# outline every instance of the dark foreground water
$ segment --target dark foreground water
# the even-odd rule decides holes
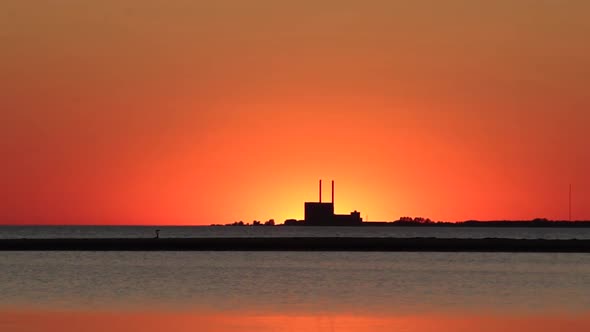
[[[590,254],[430,253],[217,252],[0,252],[0,331],[418,331],[590,331]]]
[[[494,227],[286,227],[282,226],[268,227],[221,227],[199,226],[188,227],[152,226],[0,226],[0,239],[37,238],[146,238],[153,237],[155,229],[161,229],[160,236],[166,238],[217,237],[357,237],[397,237],[402,238],[425,237],[450,238],[501,238],[524,239],[590,239],[590,228],[546,228]]]

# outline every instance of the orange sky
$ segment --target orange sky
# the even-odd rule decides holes
[[[303,217],[303,201],[316,199],[317,179],[337,180],[336,211],[343,213],[356,209],[372,220],[393,220],[405,215],[430,217],[434,220],[568,218],[568,184],[574,185],[573,218],[590,220],[590,149],[586,133],[590,118],[590,26],[588,1],[497,0],[339,1],[269,1],[105,0],[96,2],[4,0],[0,20],[0,223],[91,223],[204,224]]]

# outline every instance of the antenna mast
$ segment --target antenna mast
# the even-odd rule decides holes
[[[570,203],[569,201],[570,205],[570,223],[572,220],[572,185],[570,182]]]

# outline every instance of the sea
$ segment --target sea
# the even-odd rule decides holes
[[[0,252],[0,331],[251,331],[408,331],[421,332],[444,331],[590,331],[590,254],[554,253],[511,253],[353,252],[25,252]],[[156,227],[126,227],[84,226],[43,227],[3,226],[0,230],[0,238],[130,238],[153,237],[157,228],[161,237],[410,237],[590,239],[590,228],[386,227]]]
[[[385,237],[408,238],[424,237],[443,238],[499,238],[522,239],[590,239],[590,227],[470,227],[428,226],[413,226],[327,227],[281,226],[0,226],[0,239],[47,238],[149,238],[155,236],[155,230],[160,230],[160,238],[184,238],[223,237],[227,238],[244,237]]]

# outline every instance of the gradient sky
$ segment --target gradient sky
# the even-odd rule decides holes
[[[270,0],[149,0],[57,1],[3,0],[0,9],[0,223],[91,223],[204,224],[303,217],[303,202],[317,199],[317,179],[336,180],[336,211],[344,214],[356,209],[372,220],[394,220],[401,216],[424,216],[435,220],[568,218],[568,189],[573,184],[573,219],[590,219],[590,146],[587,134],[590,117],[590,1],[504,0],[487,1],[457,0],[274,1]]]

